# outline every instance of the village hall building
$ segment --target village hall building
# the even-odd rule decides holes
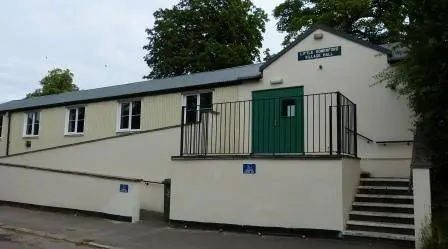
[[[413,194],[409,190],[413,144],[413,118],[407,100],[378,81],[376,76],[404,57],[389,45],[375,45],[324,26],[315,25],[267,62],[207,72],[12,101],[0,105],[0,201],[90,211],[138,222],[140,210],[163,212],[170,221],[286,229],[299,229],[336,232],[340,235],[366,236],[414,241]]]

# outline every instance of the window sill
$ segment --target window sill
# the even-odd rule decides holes
[[[136,130],[117,130],[116,133],[119,134],[133,133],[137,133],[143,131],[140,129]]]
[[[84,136],[84,133],[65,133],[64,136],[67,137],[79,137]]]
[[[39,137],[39,135],[25,135],[21,137],[24,139],[38,139]]]

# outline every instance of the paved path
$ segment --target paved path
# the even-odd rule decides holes
[[[49,239],[18,232],[11,231],[3,229],[0,229],[0,248],[5,249],[91,249],[91,247],[86,247],[63,241]]]
[[[304,239],[296,237],[274,236],[260,236],[252,234],[242,234],[229,232],[207,231],[172,228],[166,225],[159,216],[151,215],[144,217],[144,220],[136,224],[118,222],[91,217],[77,216],[70,214],[48,212],[5,206],[0,206],[0,227],[7,227],[24,228],[30,231],[36,231],[40,234],[46,234],[75,241],[90,241],[119,248],[140,249],[154,248],[159,249],[165,248],[174,249],[203,249],[207,248],[220,249],[228,248],[243,249],[255,248],[260,249],[276,248],[289,249],[297,249],[304,248],[311,249],[338,248],[351,249],[374,249],[378,248],[387,249],[412,248],[386,241],[370,240],[359,240],[311,238]]]

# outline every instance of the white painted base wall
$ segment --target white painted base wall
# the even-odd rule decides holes
[[[255,160],[182,160],[173,162],[170,219],[175,220],[199,222],[287,228],[319,229],[340,231],[344,229],[348,212],[355,194],[360,171],[359,166],[359,160],[351,159],[323,160],[276,160],[259,159]],[[256,174],[252,175],[242,174],[242,163],[256,163]]]
[[[171,156],[179,154],[180,127],[126,136],[118,137],[90,143],[76,145],[3,158],[0,158],[0,162],[14,164],[50,169],[73,171],[119,177],[142,179],[147,181],[160,182],[170,177]],[[147,187],[142,183],[140,184],[141,208],[150,211],[163,212],[163,185],[152,183]]]
[[[430,168],[416,168],[412,170],[413,174],[413,182],[414,204],[414,220],[415,226],[416,244],[415,242],[416,249],[420,249],[422,245],[422,232],[426,225],[429,225],[431,220],[431,197],[430,174]]]
[[[132,222],[136,222],[139,220],[140,202],[140,192],[139,183],[131,181],[107,179],[103,178],[45,171],[5,166],[0,164],[0,200],[5,201],[22,203],[53,207],[73,209],[97,212],[128,217],[132,217]],[[120,184],[126,184],[129,186],[128,193],[124,193],[120,192]]]
[[[140,184],[141,192],[140,190],[141,209],[163,213],[164,209],[164,185],[152,183],[151,182],[148,186],[142,183]]]
[[[361,167],[362,171],[370,173],[371,177],[392,177],[405,178],[409,178],[411,173],[410,167],[411,163],[411,159],[396,159],[392,158],[374,159],[365,159],[363,158],[360,163],[361,163]]]

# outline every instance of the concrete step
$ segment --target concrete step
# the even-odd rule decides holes
[[[373,238],[377,238],[395,240],[411,241],[415,241],[415,236],[413,235],[396,234],[366,231],[350,230],[345,230],[343,233],[344,236],[366,237]]]
[[[414,235],[415,231],[413,224],[393,223],[385,222],[371,221],[349,220],[347,223],[347,229],[350,230],[366,231],[373,232],[388,233],[397,234]]]
[[[409,187],[409,179],[405,178],[360,178],[360,185],[363,186],[388,186],[393,187],[391,186],[398,187]]]
[[[413,199],[413,196],[411,195],[389,195],[371,194],[356,194],[356,197],[367,198],[373,198],[390,199]]]
[[[383,181],[390,182],[405,182],[409,183],[409,179],[407,178],[386,178],[375,177],[371,178],[360,178],[361,181],[371,181],[378,182],[378,181],[385,182]]]
[[[412,214],[400,213],[396,213],[378,212],[360,211],[351,211],[350,214],[353,215],[358,215],[371,216],[382,217],[386,217],[401,218],[414,219],[414,215]]]
[[[353,205],[356,206],[365,206],[382,207],[387,207],[402,208],[406,208],[413,209],[413,204],[405,204],[387,203],[386,203],[368,202],[354,202]]]
[[[366,211],[353,211],[349,213],[349,219],[352,220],[360,221],[377,222],[398,223],[399,224],[414,224],[414,218],[413,214],[405,213],[382,212]]]
[[[347,223],[349,225],[365,226],[374,227],[394,228],[409,229],[414,229],[414,225],[412,224],[406,224],[392,223],[380,222],[362,221],[349,220]]]
[[[410,187],[390,186],[372,186],[366,185],[368,186],[359,186],[358,189],[358,193],[361,194],[372,194],[393,195],[409,195],[411,196],[413,194],[411,189],[408,188]]]
[[[413,196],[411,195],[394,195],[374,194],[356,194],[355,197],[355,201],[358,202],[369,202],[386,203],[407,204],[412,204],[413,202]]]
[[[355,201],[352,206],[352,210],[355,211],[363,211],[376,212],[397,213],[413,214],[413,204],[402,204],[392,203],[370,202],[357,202]]]

